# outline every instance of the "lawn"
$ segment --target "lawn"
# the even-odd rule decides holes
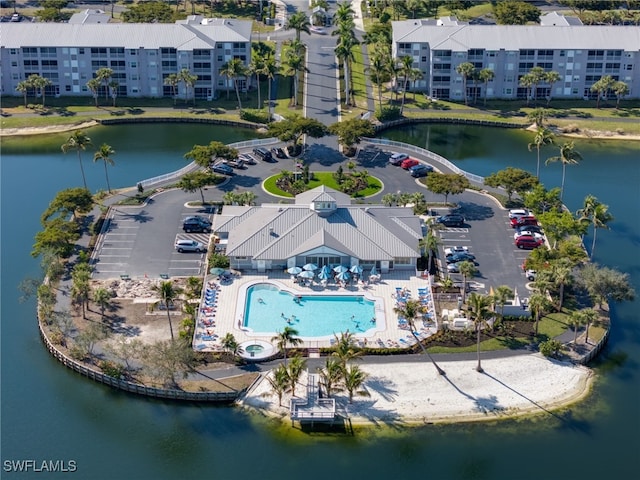
[[[339,191],[340,187],[333,176],[333,173],[329,172],[315,172],[312,174],[313,178],[308,183],[308,189],[312,189],[322,185]],[[293,195],[280,189],[276,186],[276,182],[281,176],[281,174],[277,174],[266,179],[263,186],[266,191],[275,195],[284,197],[293,198]],[[368,188],[357,193],[354,197],[359,198],[366,197],[378,193],[382,188],[382,183],[376,177],[368,176]]]

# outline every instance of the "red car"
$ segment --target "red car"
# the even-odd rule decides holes
[[[407,170],[414,166],[418,165],[420,163],[419,161],[414,159],[408,158],[401,163],[401,168]]]
[[[531,236],[521,236],[516,238],[514,242],[516,246],[521,249],[534,249],[542,245],[545,242],[541,239],[537,239]]]
[[[531,215],[527,216],[523,216],[511,218],[510,221],[512,228],[531,225],[535,226],[539,225],[535,217]]]

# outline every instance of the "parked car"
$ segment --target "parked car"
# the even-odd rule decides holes
[[[449,263],[456,263],[464,261],[472,261],[472,263],[475,259],[475,256],[471,254],[466,252],[461,252],[463,253],[459,253],[448,255],[446,257],[446,262]]]
[[[199,216],[191,216],[186,218],[183,222],[183,230],[188,233],[193,232],[199,232],[210,233],[212,224],[209,220],[203,217]]]
[[[243,160],[245,164],[250,165],[254,165],[257,163],[256,159],[252,155],[247,153],[242,153],[244,154],[240,154],[238,158]]]
[[[195,252],[199,253],[202,252],[206,252],[206,248],[205,245],[199,242],[192,240],[180,239],[182,240],[176,240],[175,244],[175,248],[179,253],[190,252]]]
[[[450,273],[460,273],[460,265],[465,262],[457,262],[455,263],[451,263],[447,265],[447,271]]]
[[[418,160],[409,158],[402,161],[401,165],[400,165],[402,169],[408,170],[413,167],[419,165],[420,163]]]
[[[528,215],[527,216],[515,217],[510,220],[511,226],[514,228],[521,226],[527,226],[532,225],[537,226],[538,224],[537,219],[534,217],[536,216]]]
[[[525,275],[526,277],[529,281],[533,281],[535,280],[537,275],[535,270],[529,269],[525,271]]]
[[[444,252],[446,256],[447,256],[459,253],[468,253],[469,251],[468,247],[466,246],[451,246],[453,247],[448,247],[444,249]]]
[[[522,225],[515,228],[517,232],[523,231],[527,231],[541,234],[545,234],[543,230],[540,226],[536,225]]]
[[[407,154],[401,153],[393,153],[389,158],[389,163],[392,165],[399,166],[405,160],[409,158]]]
[[[231,176],[235,175],[235,173],[231,167],[225,163],[220,161],[211,166],[211,170],[215,173],[218,173]]]
[[[287,157],[286,153],[285,153],[284,149],[283,149],[279,147],[275,147],[271,149],[271,151],[272,155],[278,158],[282,159],[286,159]]]
[[[226,164],[232,167],[232,168],[241,169],[245,168],[245,164],[244,160],[238,157],[239,158],[234,159],[230,159],[226,161]]]
[[[447,227],[460,227],[464,226],[465,219],[462,215],[456,214],[448,214],[437,218],[436,222],[441,224]]]
[[[522,236],[517,238],[516,238],[514,242],[516,247],[523,249],[532,249],[536,248],[540,246],[544,243],[543,241],[530,236]]]
[[[272,155],[270,151],[263,147],[258,147],[253,149],[253,153],[260,159],[263,161],[268,162],[273,162],[274,160]]]
[[[327,33],[325,29],[323,27],[315,26],[310,26],[309,29],[311,33],[315,33],[317,34],[324,35]]]
[[[513,209],[509,210],[509,217],[510,219],[523,216],[531,215],[531,213],[526,209]]]
[[[408,169],[412,177],[423,177],[427,175],[432,172],[433,172],[433,167],[429,165],[422,164],[418,164]]]
[[[537,232],[535,232],[528,230],[517,230],[514,234],[514,240],[522,236],[528,236],[536,238],[534,239],[544,240],[544,235],[541,234]]]

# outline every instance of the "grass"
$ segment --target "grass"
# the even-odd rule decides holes
[[[313,179],[308,182],[308,188],[312,189],[322,185],[338,190],[340,190],[339,185],[336,181],[331,172],[313,172]],[[266,191],[275,195],[289,198],[293,198],[293,195],[280,189],[276,185],[276,181],[281,177],[281,173],[270,177],[265,180],[263,186]],[[357,193],[354,197],[360,198],[376,194],[382,189],[382,182],[375,177],[369,176],[368,181],[369,187]]]

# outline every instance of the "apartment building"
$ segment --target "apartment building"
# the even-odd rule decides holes
[[[239,58],[248,66],[251,59],[251,22],[232,19],[209,19],[193,16],[176,24],[140,24],[118,23],[83,24],[63,23],[0,23],[0,83],[2,95],[22,95],[15,90],[18,83],[34,73],[47,78],[53,83],[47,90],[47,95],[66,96],[93,95],[86,85],[100,67],[113,69],[112,80],[118,83],[117,96],[140,97],[169,97],[173,95],[172,87],[165,84],[165,77],[186,68],[198,77],[195,87],[188,92],[183,82],[178,87],[177,97],[194,96],[199,99],[214,99],[222,89],[233,88],[232,80],[220,75],[219,71],[224,64],[234,58]],[[240,79],[242,89],[246,88],[245,79]]]
[[[485,85],[482,81],[467,80],[467,97],[515,99],[527,99],[528,89],[520,86],[520,78],[535,66],[560,73],[560,80],[552,84],[537,85],[536,98],[596,98],[590,87],[603,76],[610,75],[616,80],[624,81],[629,87],[629,98],[640,98],[640,26],[584,26],[552,21],[547,25],[522,26],[500,25],[475,25],[419,19],[392,22],[393,32],[392,52],[395,59],[409,55],[413,57],[413,66],[422,72],[423,79],[410,84],[415,90],[424,92],[434,98],[464,100],[463,77],[455,70],[461,63],[470,62],[478,71],[487,68],[494,72],[494,78]]]

